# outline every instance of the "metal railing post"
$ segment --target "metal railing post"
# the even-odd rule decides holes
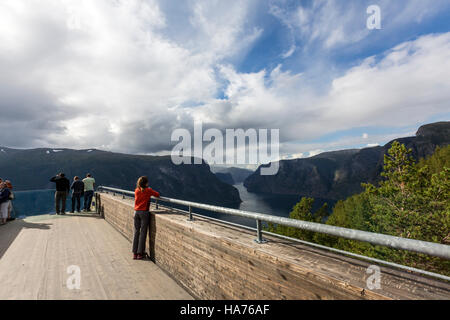
[[[189,208],[189,217],[188,221],[193,221],[192,211],[192,207],[190,205]]]
[[[267,240],[262,238],[262,224],[261,220],[256,220],[257,228],[257,239],[256,237],[255,242],[257,242],[259,244],[267,243]]]
[[[159,207],[158,203],[158,199],[155,199],[155,208],[158,209]]]

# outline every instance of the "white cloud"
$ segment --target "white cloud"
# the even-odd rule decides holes
[[[310,6],[306,7],[299,3],[297,7],[293,9],[292,6],[284,6],[285,2],[271,2],[270,12],[284,24],[290,31],[296,39],[303,43],[304,49],[316,42],[320,42],[323,47],[328,49],[338,45],[359,41],[368,35],[368,30],[364,28],[358,28],[357,25],[365,21],[365,10],[361,3],[345,2],[320,0],[312,1]]]
[[[186,18],[177,25],[171,13],[163,9],[166,3],[154,1],[79,1],[76,6],[70,1],[6,1],[0,3],[0,106],[2,113],[0,128],[5,133],[1,145],[25,147],[55,147],[97,148],[138,153],[163,153],[171,148],[170,133],[177,127],[192,128],[194,119],[202,119],[207,127],[228,128],[279,128],[286,157],[306,156],[313,150],[326,150],[358,144],[365,145],[385,141],[382,137],[370,135],[325,143],[310,143],[324,135],[357,127],[390,126],[412,127],[433,116],[447,112],[450,99],[450,33],[424,36],[412,41],[403,43],[377,57],[370,57],[334,78],[332,82],[318,89],[304,74],[285,70],[281,64],[276,69],[245,73],[238,71],[233,61],[244,55],[265,31],[249,21],[250,14],[258,2],[224,1],[196,1],[180,4],[187,7]],[[351,22],[359,8],[343,7],[336,2],[315,1],[311,9],[298,8],[292,15],[272,5],[272,12],[294,31],[298,30],[307,43],[319,42],[321,46],[330,48],[358,41],[366,36],[366,30],[356,31]],[[282,57],[287,58],[304,49],[292,43]],[[411,19],[412,11],[408,8],[397,23]],[[217,98],[222,89],[225,97]],[[421,19],[430,15],[428,11]]]
[[[406,126],[428,118],[432,115],[447,112],[450,95],[450,84],[447,80],[450,76],[450,33],[439,35],[432,35],[424,36],[414,41],[404,43],[387,52],[383,58],[377,62],[372,58],[368,58],[365,62],[351,69],[344,75],[334,80],[329,94],[321,100],[319,104],[322,111],[324,120],[332,121],[336,125],[348,123],[349,119],[354,123],[373,126]]]
[[[278,68],[269,74],[265,71],[255,73],[241,74],[236,72],[231,68],[223,68],[222,75],[229,83],[226,89],[227,100],[212,101],[203,108],[195,110],[196,114],[220,126],[225,124],[234,127],[263,127],[280,128],[283,141],[307,141],[334,132],[357,127],[397,127],[416,126],[434,115],[448,113],[448,102],[450,98],[450,84],[447,80],[450,76],[450,33],[424,36],[413,41],[400,44],[380,57],[371,57],[334,79],[328,92],[316,92],[300,74],[293,74]]]
[[[70,1],[50,1],[3,1],[0,5],[0,65],[1,109],[8,109],[14,104],[14,110],[9,110],[12,119],[1,127],[10,126],[12,120],[18,132],[26,132],[21,142],[12,136],[10,144],[21,146],[33,146],[41,143],[54,146],[95,147],[133,151],[141,149],[156,149],[165,143],[166,147],[170,141],[170,129],[190,121],[190,116],[184,105],[201,103],[215,96],[221,84],[216,80],[215,69],[221,60],[234,55],[247,48],[261,33],[260,29],[254,28],[243,36],[247,6],[238,1],[222,3],[223,10],[210,14],[213,8],[209,1],[197,2],[191,13],[191,34],[194,44],[176,43],[164,35],[167,19],[156,1],[80,1],[75,5]],[[150,139],[144,144],[129,142],[123,134],[128,133],[131,140],[137,135],[154,133],[155,125],[166,135]],[[139,128],[130,128],[139,123]],[[19,112],[23,119],[16,116]]]
[[[316,150],[312,150],[308,152],[308,157],[314,157],[314,156],[322,153],[325,151],[322,149],[318,149]]]
[[[296,46],[295,45],[291,45],[290,49],[286,52],[281,55],[282,58],[285,59],[293,55],[296,49]]]
[[[270,13],[277,18],[285,25],[296,40],[301,43],[306,52],[317,43],[323,49],[333,50],[337,47],[354,44],[378,34],[366,29],[366,21],[369,16],[366,11],[367,7],[375,3],[364,1],[315,0],[309,5],[299,2],[292,4],[285,0],[270,2]],[[421,0],[396,1],[386,0],[380,0],[376,3],[381,9],[382,27],[390,32],[406,25],[417,24],[431,18],[437,13],[449,7],[448,0],[435,0],[430,6],[430,2]]]

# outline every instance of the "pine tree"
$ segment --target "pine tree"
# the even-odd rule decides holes
[[[365,191],[360,194],[352,196],[345,200],[338,201],[326,223],[330,225],[379,233],[432,242],[450,244],[450,146],[436,149],[433,155],[416,163],[409,150],[403,145],[395,141],[384,158],[384,165],[382,175],[383,179],[378,186],[370,184],[363,184]],[[281,234],[381,259],[411,266],[434,272],[450,275],[450,261],[442,259],[385,247],[372,245],[368,243],[344,239],[283,226],[275,226],[269,223],[269,230]],[[313,215],[311,211],[314,199],[308,198],[302,198],[300,202],[295,206],[290,214],[290,218],[314,222],[322,222],[326,214],[327,209],[326,204]]]
[[[442,158],[441,149],[437,150],[434,157],[430,157],[427,161],[421,161],[417,165],[411,155],[411,150],[395,141],[384,160],[384,170],[382,174],[385,179],[378,188],[372,185],[366,185],[366,191],[370,196],[372,211],[371,223],[375,232],[393,235],[401,237],[440,243],[444,243],[449,234],[450,226],[450,169],[444,166],[441,171],[437,172],[439,166],[449,160]],[[390,260],[436,271],[444,271],[446,265],[449,273],[448,263],[440,259],[403,251],[399,251],[386,248],[378,248],[379,254],[390,259]],[[433,166],[434,170],[430,169],[429,164]]]
[[[322,219],[324,212],[328,209],[326,204],[320,209],[318,211],[319,214],[317,216],[312,214],[312,207],[314,202],[313,198],[302,197],[300,201],[295,205],[290,213],[289,218],[294,219],[311,222],[317,222]],[[279,225],[275,226],[274,224],[269,224],[267,230],[273,232],[295,238],[307,241],[312,241],[314,237],[314,232],[310,231],[303,230],[296,228],[283,226]]]

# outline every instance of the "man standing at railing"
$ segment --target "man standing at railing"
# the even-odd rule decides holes
[[[83,179],[84,187],[84,211],[90,212],[90,211],[92,200],[94,193],[95,183],[95,179],[88,173],[85,179]]]
[[[56,213],[57,215],[61,214],[64,215],[65,213],[65,209],[67,196],[70,190],[70,183],[68,179],[66,178],[64,173],[61,173],[56,176],[51,178],[50,181],[56,183],[55,204]],[[61,207],[60,205],[61,202]]]
[[[84,184],[80,179],[78,176],[75,176],[73,182],[71,186],[72,192],[72,204],[71,213],[74,213],[75,209],[75,204],[78,214],[80,211],[80,204],[81,196],[83,195],[84,191]]]

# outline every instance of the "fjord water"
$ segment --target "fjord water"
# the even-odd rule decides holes
[[[249,193],[242,183],[234,185],[239,191],[242,202],[239,207],[240,210],[263,213],[283,217],[288,217],[293,208],[301,199],[301,195],[285,195],[263,194]],[[328,203],[329,212],[336,202],[335,200],[325,199],[320,199],[316,198],[314,202],[312,210],[314,212],[320,208],[324,203]]]
[[[54,199],[55,195],[55,190],[45,190],[16,191],[14,193],[15,198],[13,201],[13,214],[17,218],[23,218],[27,216],[33,216],[43,214],[55,213],[55,203]],[[69,212],[71,208],[71,199],[69,195],[66,202],[66,212]]]
[[[234,207],[236,209],[283,217],[288,217],[293,208],[301,199],[301,195],[287,195],[259,194],[248,192],[243,183],[233,185],[238,189],[242,203]],[[251,227],[256,227],[256,221],[236,216],[199,210],[194,209],[195,212],[219,219]],[[315,199],[312,210],[314,212],[320,208],[324,203],[328,203],[329,213],[336,202],[337,201],[328,199]]]
[[[293,206],[300,201],[301,197],[296,195],[282,195],[262,194],[250,193],[241,183],[235,185],[243,202],[233,208],[246,211],[255,212],[284,217],[289,217],[289,214],[292,210]],[[14,191],[15,198],[13,205],[15,217],[18,218],[43,214],[55,214],[54,198],[55,190],[48,190]],[[251,227],[256,227],[255,221],[241,217],[195,209],[194,212],[215,218]],[[317,210],[326,202],[328,203],[330,210],[336,201],[324,199],[315,199],[313,211]],[[66,212],[69,212],[71,208],[71,198],[69,194],[66,204]],[[180,206],[179,209],[187,210]]]

